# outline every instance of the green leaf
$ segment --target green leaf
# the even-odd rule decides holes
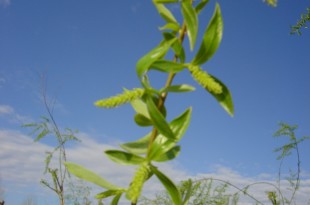
[[[182,85],[175,85],[167,87],[164,91],[165,92],[188,92],[196,90],[194,89],[196,88],[190,85],[184,84],[180,84]]]
[[[147,151],[150,139],[151,133],[151,132],[145,136],[133,142],[125,143],[120,145],[121,148],[131,153],[136,154],[145,154]]]
[[[113,190],[118,189],[122,189],[122,188],[112,184],[108,182],[104,179],[98,175],[87,169],[81,166],[74,163],[66,162],[64,163],[69,172],[77,177],[89,182],[90,182],[99,186],[106,189],[111,189]]]
[[[177,39],[175,37],[174,39],[170,39],[172,40],[162,42],[162,43],[147,54],[140,59],[137,63],[136,67],[136,71],[138,75],[139,78],[141,79],[144,75],[149,69],[152,64],[157,60],[162,58],[167,52],[171,46]]]
[[[180,29],[180,25],[175,23],[167,23],[167,24],[159,28],[161,30],[170,30],[174,32],[178,32]]]
[[[183,0],[181,6],[182,4],[182,12],[184,19],[186,23],[188,33],[188,37],[190,42],[190,47],[193,51],[196,40],[198,29],[198,20],[196,12],[192,5],[191,0]]]
[[[150,118],[147,108],[146,104],[140,99],[136,99],[132,101],[131,100],[131,104],[135,111],[139,114],[143,115],[148,118]]]
[[[104,152],[109,158],[110,159],[115,162],[119,164],[128,165],[138,165],[144,162],[145,160],[144,158],[134,154],[121,151],[117,150],[108,150]]]
[[[122,195],[122,193],[121,193],[117,195],[116,195],[111,202],[111,204],[109,205],[118,205],[118,203]]]
[[[192,109],[190,108],[183,113],[172,121],[170,124],[170,126],[175,135],[176,139],[177,140],[172,140],[168,139],[162,135],[160,134],[158,135],[153,143],[150,151],[147,156],[149,160],[151,160],[160,156],[166,153],[167,152],[176,145],[177,142],[181,139],[188,127],[190,122],[191,114]]]
[[[104,192],[100,193],[95,196],[96,199],[99,199],[108,198],[108,197],[116,195],[121,194],[126,191],[125,189],[121,189],[119,190],[108,190]]]
[[[136,114],[134,118],[134,122],[135,121],[137,125],[144,127],[151,126],[153,125],[152,121],[148,118],[141,114]]]
[[[154,4],[162,18],[166,20],[165,21],[169,23],[173,23],[178,24],[177,20],[175,18],[171,12],[162,4],[154,2],[157,0],[153,0]]]
[[[146,102],[147,104],[147,106],[151,119],[152,120],[154,125],[158,130],[161,133],[166,137],[170,139],[175,139],[174,133],[172,131],[169,126],[169,125],[166,120],[162,114],[158,109],[156,105],[154,104],[153,100],[149,97],[148,97]]]
[[[172,148],[166,152],[160,155],[156,155],[152,160],[159,162],[163,162],[168,161],[173,159],[179,155],[181,149],[180,146],[176,146]]]
[[[223,24],[220,7],[217,3],[216,6],[215,11],[211,20],[204,34],[203,39],[203,40],[197,53],[192,62],[193,65],[199,65],[203,64],[211,58],[218,48],[222,39],[223,29]]]
[[[168,73],[172,72],[176,73],[182,71],[186,66],[183,64],[178,63],[176,62],[164,60],[157,60],[151,65],[151,69],[154,69],[162,72],[166,72]]]
[[[182,43],[180,39],[178,39],[172,44],[172,48],[175,53],[176,57],[179,58],[181,63],[184,63],[186,59],[186,57],[184,49]],[[171,33],[165,32],[163,34],[164,39],[167,41],[171,39],[176,38],[175,34]]]
[[[209,1],[210,0],[201,0],[199,4],[195,7],[196,12],[198,15],[205,6],[206,6]]]
[[[222,89],[222,93],[221,94],[217,94],[209,92],[216,98],[216,99],[224,109],[230,116],[233,116],[234,114],[234,108],[231,94],[228,88],[219,80],[215,77],[211,75],[210,75],[217,83],[221,85]]]
[[[168,192],[172,200],[175,205],[179,205],[182,204],[182,198],[180,193],[176,185],[166,176],[155,167],[153,166],[151,166],[151,169],[152,171],[164,186]]]
[[[186,188],[186,194],[183,200],[182,205],[187,205],[190,198],[192,194],[192,180],[190,179],[187,181],[188,183],[187,187],[186,185],[187,190]]]
[[[37,136],[34,140],[34,142],[36,142],[40,140],[44,137],[50,133],[51,132],[47,129],[45,127]]]
[[[178,0],[152,0],[156,3],[177,3],[180,1]]]

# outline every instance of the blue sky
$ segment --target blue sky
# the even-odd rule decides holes
[[[46,114],[40,98],[40,74],[46,74],[47,80],[48,95],[52,98],[56,97],[58,102],[55,108],[55,118],[61,126],[79,130],[87,143],[73,146],[71,159],[87,164],[100,171],[95,159],[101,159],[103,149],[97,147],[98,152],[89,159],[81,160],[75,150],[98,145],[105,147],[115,146],[118,142],[130,141],[143,136],[148,130],[137,127],[133,121],[134,112],[129,104],[113,110],[104,110],[92,106],[96,100],[120,93],[124,86],[129,89],[140,86],[135,71],[136,61],[161,41],[161,34],[158,29],[164,23],[157,13],[151,1],[135,0],[128,1],[70,0],[63,1],[31,0],[26,1],[0,0],[0,129],[1,133],[0,154],[1,163],[0,168],[1,183],[5,190],[5,198],[13,204],[17,204],[30,194],[29,186],[40,181],[31,181],[31,173],[42,173],[42,167],[29,169],[23,165],[28,158],[22,159],[16,148],[23,145],[33,147],[34,165],[39,165],[44,156],[44,149],[50,149],[54,141],[48,140],[38,144],[32,144],[28,130],[21,128],[21,123],[38,120],[39,116]],[[172,118],[190,106],[194,108],[191,125],[181,143],[182,151],[180,156],[166,168],[178,176],[194,176],[213,173],[216,177],[222,169],[237,173],[239,177],[254,178],[264,173],[276,176],[278,165],[273,149],[286,141],[272,138],[272,134],[278,129],[277,123],[281,121],[299,125],[297,136],[310,135],[310,94],[308,90],[310,86],[310,68],[308,56],[310,41],[310,31],[304,28],[302,36],[290,35],[290,26],[296,23],[309,4],[308,0],[292,1],[279,1],[278,7],[274,9],[258,0],[219,1],[224,21],[224,33],[222,42],[216,54],[203,68],[223,81],[231,90],[235,107],[235,117],[229,117],[213,98],[196,84],[186,72],[176,77],[175,82],[192,84],[197,87],[195,92],[178,95],[170,95],[167,100],[168,118]],[[200,16],[200,32],[198,36],[198,44],[213,11],[215,1],[211,1],[208,7]],[[302,163],[304,176],[309,176],[310,168],[309,158],[305,157],[310,155],[310,143],[306,142],[301,147]],[[151,81],[158,86],[163,86],[164,74],[154,74]],[[29,173],[29,180],[19,186],[23,179],[15,176],[19,173]],[[294,167],[296,160],[292,157],[288,160],[287,165]],[[12,197],[17,193],[25,193],[18,198]],[[35,190],[45,190],[38,185]],[[173,11],[178,12],[178,7],[174,7]],[[189,47],[185,40],[185,49]],[[188,54],[190,60],[193,54]]]

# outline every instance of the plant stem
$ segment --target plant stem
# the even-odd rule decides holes
[[[158,132],[158,130],[154,127],[151,134],[148,150],[148,154],[149,154],[151,147],[157,136]],[[160,97],[159,100],[158,104],[157,106],[160,111],[163,107],[166,99],[168,95],[168,93],[167,92],[163,92]],[[165,84],[165,88],[169,87],[171,85],[176,74],[177,73],[171,72],[170,72],[167,79]],[[184,42],[184,38],[186,33],[186,25],[184,22],[181,29],[179,32],[179,39],[182,45],[183,40]],[[176,54],[174,57],[174,61],[175,63],[178,59],[178,57]]]

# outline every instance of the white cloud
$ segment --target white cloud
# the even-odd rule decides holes
[[[0,0],[0,5],[4,6],[5,7],[10,5],[11,1],[12,0]]]
[[[44,168],[44,155],[45,151],[52,150],[52,147],[41,143],[34,143],[32,139],[22,133],[10,130],[0,130],[0,175],[2,179],[2,184],[6,184],[5,193],[27,193],[29,196],[29,190],[34,190],[30,187],[36,186],[36,190],[47,190],[39,185],[39,180],[43,177],[42,172]],[[67,156],[69,161],[82,165],[115,184],[120,186],[127,187],[131,180],[134,172],[134,168],[130,166],[124,166],[118,165],[111,161],[104,155],[103,151],[107,149],[116,149],[115,145],[100,143],[92,139],[87,134],[83,133],[79,136],[82,142],[74,145],[67,148]],[[268,183],[274,183],[274,179],[268,174],[263,173],[255,177],[247,177],[227,167],[219,165],[215,166],[211,173],[200,173],[193,176],[189,175],[178,163],[175,162],[166,164],[165,163],[156,165],[165,173],[175,181],[179,181],[184,180],[190,177],[196,179],[210,178],[228,181],[238,187],[241,188],[259,181],[264,181]],[[271,191],[275,189],[265,183],[261,183],[253,186],[248,190],[250,194],[261,200],[266,200],[266,191]],[[308,200],[310,191],[310,179],[306,178],[302,182],[301,186],[296,198],[299,200],[295,204],[303,204]],[[149,197],[156,192],[164,190],[162,186],[155,178],[147,182],[143,194]],[[254,203],[247,197],[240,197],[243,205]],[[284,191],[288,186],[287,182],[281,183]],[[235,193],[236,189],[231,188],[230,191]],[[95,188],[95,193],[102,190]]]
[[[25,124],[33,121],[30,117],[21,115],[15,112],[14,108],[8,105],[0,105],[0,116],[2,116],[6,118],[8,122],[12,123]]]
[[[10,106],[6,105],[0,105],[0,115],[3,115],[10,114],[14,113],[14,109]]]

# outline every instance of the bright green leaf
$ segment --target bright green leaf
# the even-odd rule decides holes
[[[184,84],[180,84],[182,85],[174,85],[170,86],[165,89],[165,92],[188,92],[196,90],[194,89],[196,88],[190,85]]]
[[[154,0],[153,0],[154,4],[162,18],[164,18],[166,22],[171,23],[173,23],[178,24],[177,20],[175,18],[172,13],[171,13],[169,9],[168,9],[162,4],[154,2]]]
[[[163,162],[171,160],[178,156],[178,153],[179,155],[181,149],[180,146],[176,146],[172,148],[166,152],[160,155],[153,158],[151,159],[158,162]]]
[[[104,152],[109,158],[110,159],[115,162],[119,164],[128,165],[138,165],[144,162],[145,160],[144,158],[134,154],[121,151],[117,150],[108,150]]]
[[[152,0],[156,3],[177,3],[180,1],[178,0]]]
[[[158,130],[161,133],[166,137],[170,139],[175,139],[174,133],[173,132],[170,128],[169,125],[166,120],[162,114],[158,109],[156,105],[154,104],[153,100],[149,97],[148,97],[146,102],[147,104],[147,106],[151,119],[152,120],[154,125]]]
[[[64,163],[69,172],[79,178],[97,185],[103,188],[108,189],[114,190],[117,189],[123,189],[108,182],[104,179],[98,175],[87,169],[81,166],[74,163],[66,162]]]
[[[234,114],[234,108],[231,94],[229,90],[221,81],[214,77],[215,76],[210,75],[217,83],[221,85],[222,89],[222,93],[220,94],[211,93],[216,99],[224,109],[230,116],[233,116]]]
[[[170,39],[172,40],[162,42],[162,43],[147,54],[140,59],[137,63],[136,67],[136,71],[138,75],[139,78],[141,79],[144,75],[149,69],[152,64],[157,60],[162,58],[167,52],[171,46],[177,39],[175,37],[174,39]]]
[[[151,165],[151,169],[152,171],[164,186],[168,192],[172,200],[175,205],[181,205],[182,203],[182,198],[180,193],[177,187],[172,181],[171,179],[170,179],[157,169],[156,167],[152,166]]]
[[[198,21],[197,14],[195,10],[192,5],[191,0],[183,0],[181,6],[182,4],[182,12],[184,19],[186,23],[188,36],[190,43],[190,47],[193,51],[196,40],[198,29]]]
[[[144,137],[137,140],[133,142],[125,143],[120,145],[120,147],[129,152],[135,154],[145,154],[147,151],[150,139],[151,133],[151,132],[144,136]]]
[[[172,72],[176,73],[182,71],[185,67],[185,65],[176,62],[164,60],[157,60],[151,65],[151,69],[154,69],[162,72],[166,72],[168,73]]]
[[[122,190],[108,190],[104,192],[100,193],[95,196],[95,198],[99,199],[108,198],[108,197],[120,194],[126,191],[125,189],[120,189]]]
[[[121,193],[117,195],[116,195],[111,202],[111,204],[109,205],[118,205],[118,203],[122,195],[122,193]]]
[[[172,121],[170,124],[170,126],[174,134],[175,134],[176,140],[172,140],[168,139],[162,135],[160,134],[158,135],[153,143],[150,151],[148,154],[148,159],[151,160],[160,156],[167,152],[176,145],[177,142],[181,139],[188,127],[190,122],[191,114],[192,109],[190,108],[183,113]]]
[[[180,39],[177,39],[172,45],[172,47],[171,47],[175,54],[177,58],[179,58],[181,63],[184,63],[186,59],[186,57],[184,49],[182,43]],[[163,36],[166,41],[176,38],[175,34],[166,32],[165,33],[164,31]]]
[[[209,1],[210,0],[201,0],[199,4],[195,7],[196,12],[198,15],[205,6],[206,6]]]
[[[221,14],[221,12],[219,4],[216,4],[216,6],[215,11],[211,20],[207,28],[205,34],[204,32],[203,40],[197,53],[192,62],[193,65],[199,65],[203,64],[211,58],[218,48],[222,39],[223,29],[223,22]]]
[[[170,30],[174,32],[178,32],[180,29],[180,25],[175,23],[167,23],[167,24],[161,27],[160,26],[160,30]]]
[[[131,104],[135,111],[139,114],[144,115],[144,116],[149,118],[150,117],[148,112],[146,104],[140,99],[136,99],[132,101],[131,100]]]
[[[141,114],[136,114],[134,118],[134,122],[135,121],[137,125],[144,127],[151,126],[153,125],[152,121],[148,118]]]

